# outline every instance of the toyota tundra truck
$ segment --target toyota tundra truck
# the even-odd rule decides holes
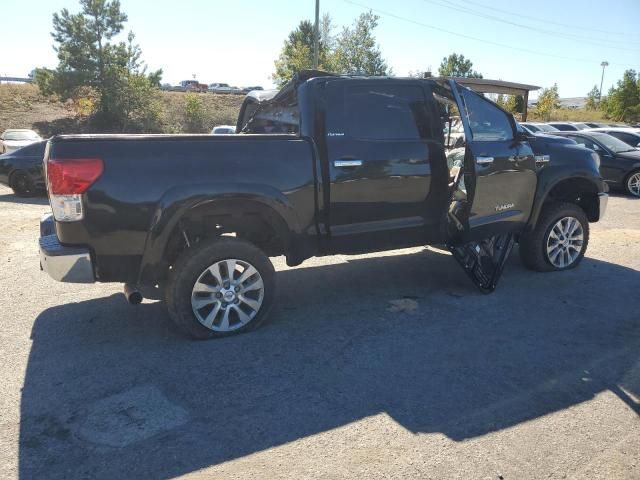
[[[303,71],[277,93],[255,91],[243,101],[235,135],[63,135],[50,139],[43,159],[52,213],[41,220],[40,259],[42,269],[58,282],[120,282],[130,303],[139,303],[144,298],[164,300],[171,319],[189,336],[207,339],[248,331],[263,323],[275,299],[276,275],[269,257],[284,256],[291,267],[313,256],[361,253],[432,244],[445,246],[482,292],[493,292],[515,241],[525,266],[536,271],[561,271],[578,266],[589,242],[589,222],[598,222],[607,204],[607,188],[600,175],[598,154],[562,137],[527,136],[511,115],[483,96],[449,79],[373,78]],[[461,122],[464,134],[453,146],[449,134],[453,120]]]

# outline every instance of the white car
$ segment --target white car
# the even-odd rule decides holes
[[[212,135],[235,134],[236,132],[236,128],[235,126],[227,125],[220,125],[214,127],[211,132]]]
[[[42,139],[35,131],[27,129],[6,129],[0,137],[0,154],[9,153],[26,146],[41,141]]]
[[[236,91],[236,89],[228,84],[224,83],[213,83],[209,85],[208,91],[214,93],[232,93]]]

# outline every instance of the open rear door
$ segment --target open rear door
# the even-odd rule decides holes
[[[460,179],[452,185],[452,198],[449,210],[450,234],[449,246],[455,257],[479,288],[484,292],[490,292],[494,290],[513,246],[515,234],[525,226],[531,212],[537,183],[535,157],[528,143],[518,134],[513,116],[489,100],[449,79],[446,85],[455,99],[464,131],[464,152],[460,167]]]

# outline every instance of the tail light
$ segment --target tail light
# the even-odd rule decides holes
[[[46,168],[48,188],[51,206],[56,221],[67,222],[80,221],[83,217],[82,194],[98,179],[103,172],[104,167],[101,159],[48,159]]]

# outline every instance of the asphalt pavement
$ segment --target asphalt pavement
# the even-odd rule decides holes
[[[119,284],[76,285],[56,283],[40,271],[37,251],[38,217],[49,209],[45,199],[19,199],[0,186],[0,319],[0,382],[0,478],[8,478],[208,478],[417,478],[506,479],[573,478],[640,479],[640,199],[612,195],[605,220],[592,226],[591,244],[579,269],[546,275],[525,270],[515,249],[495,294],[481,295],[448,253],[434,248],[414,248],[368,255],[317,258],[291,269],[275,258],[279,295],[269,321],[255,332],[221,340],[197,343],[180,335],[171,325],[161,303],[148,301],[134,308],[126,303]]]

